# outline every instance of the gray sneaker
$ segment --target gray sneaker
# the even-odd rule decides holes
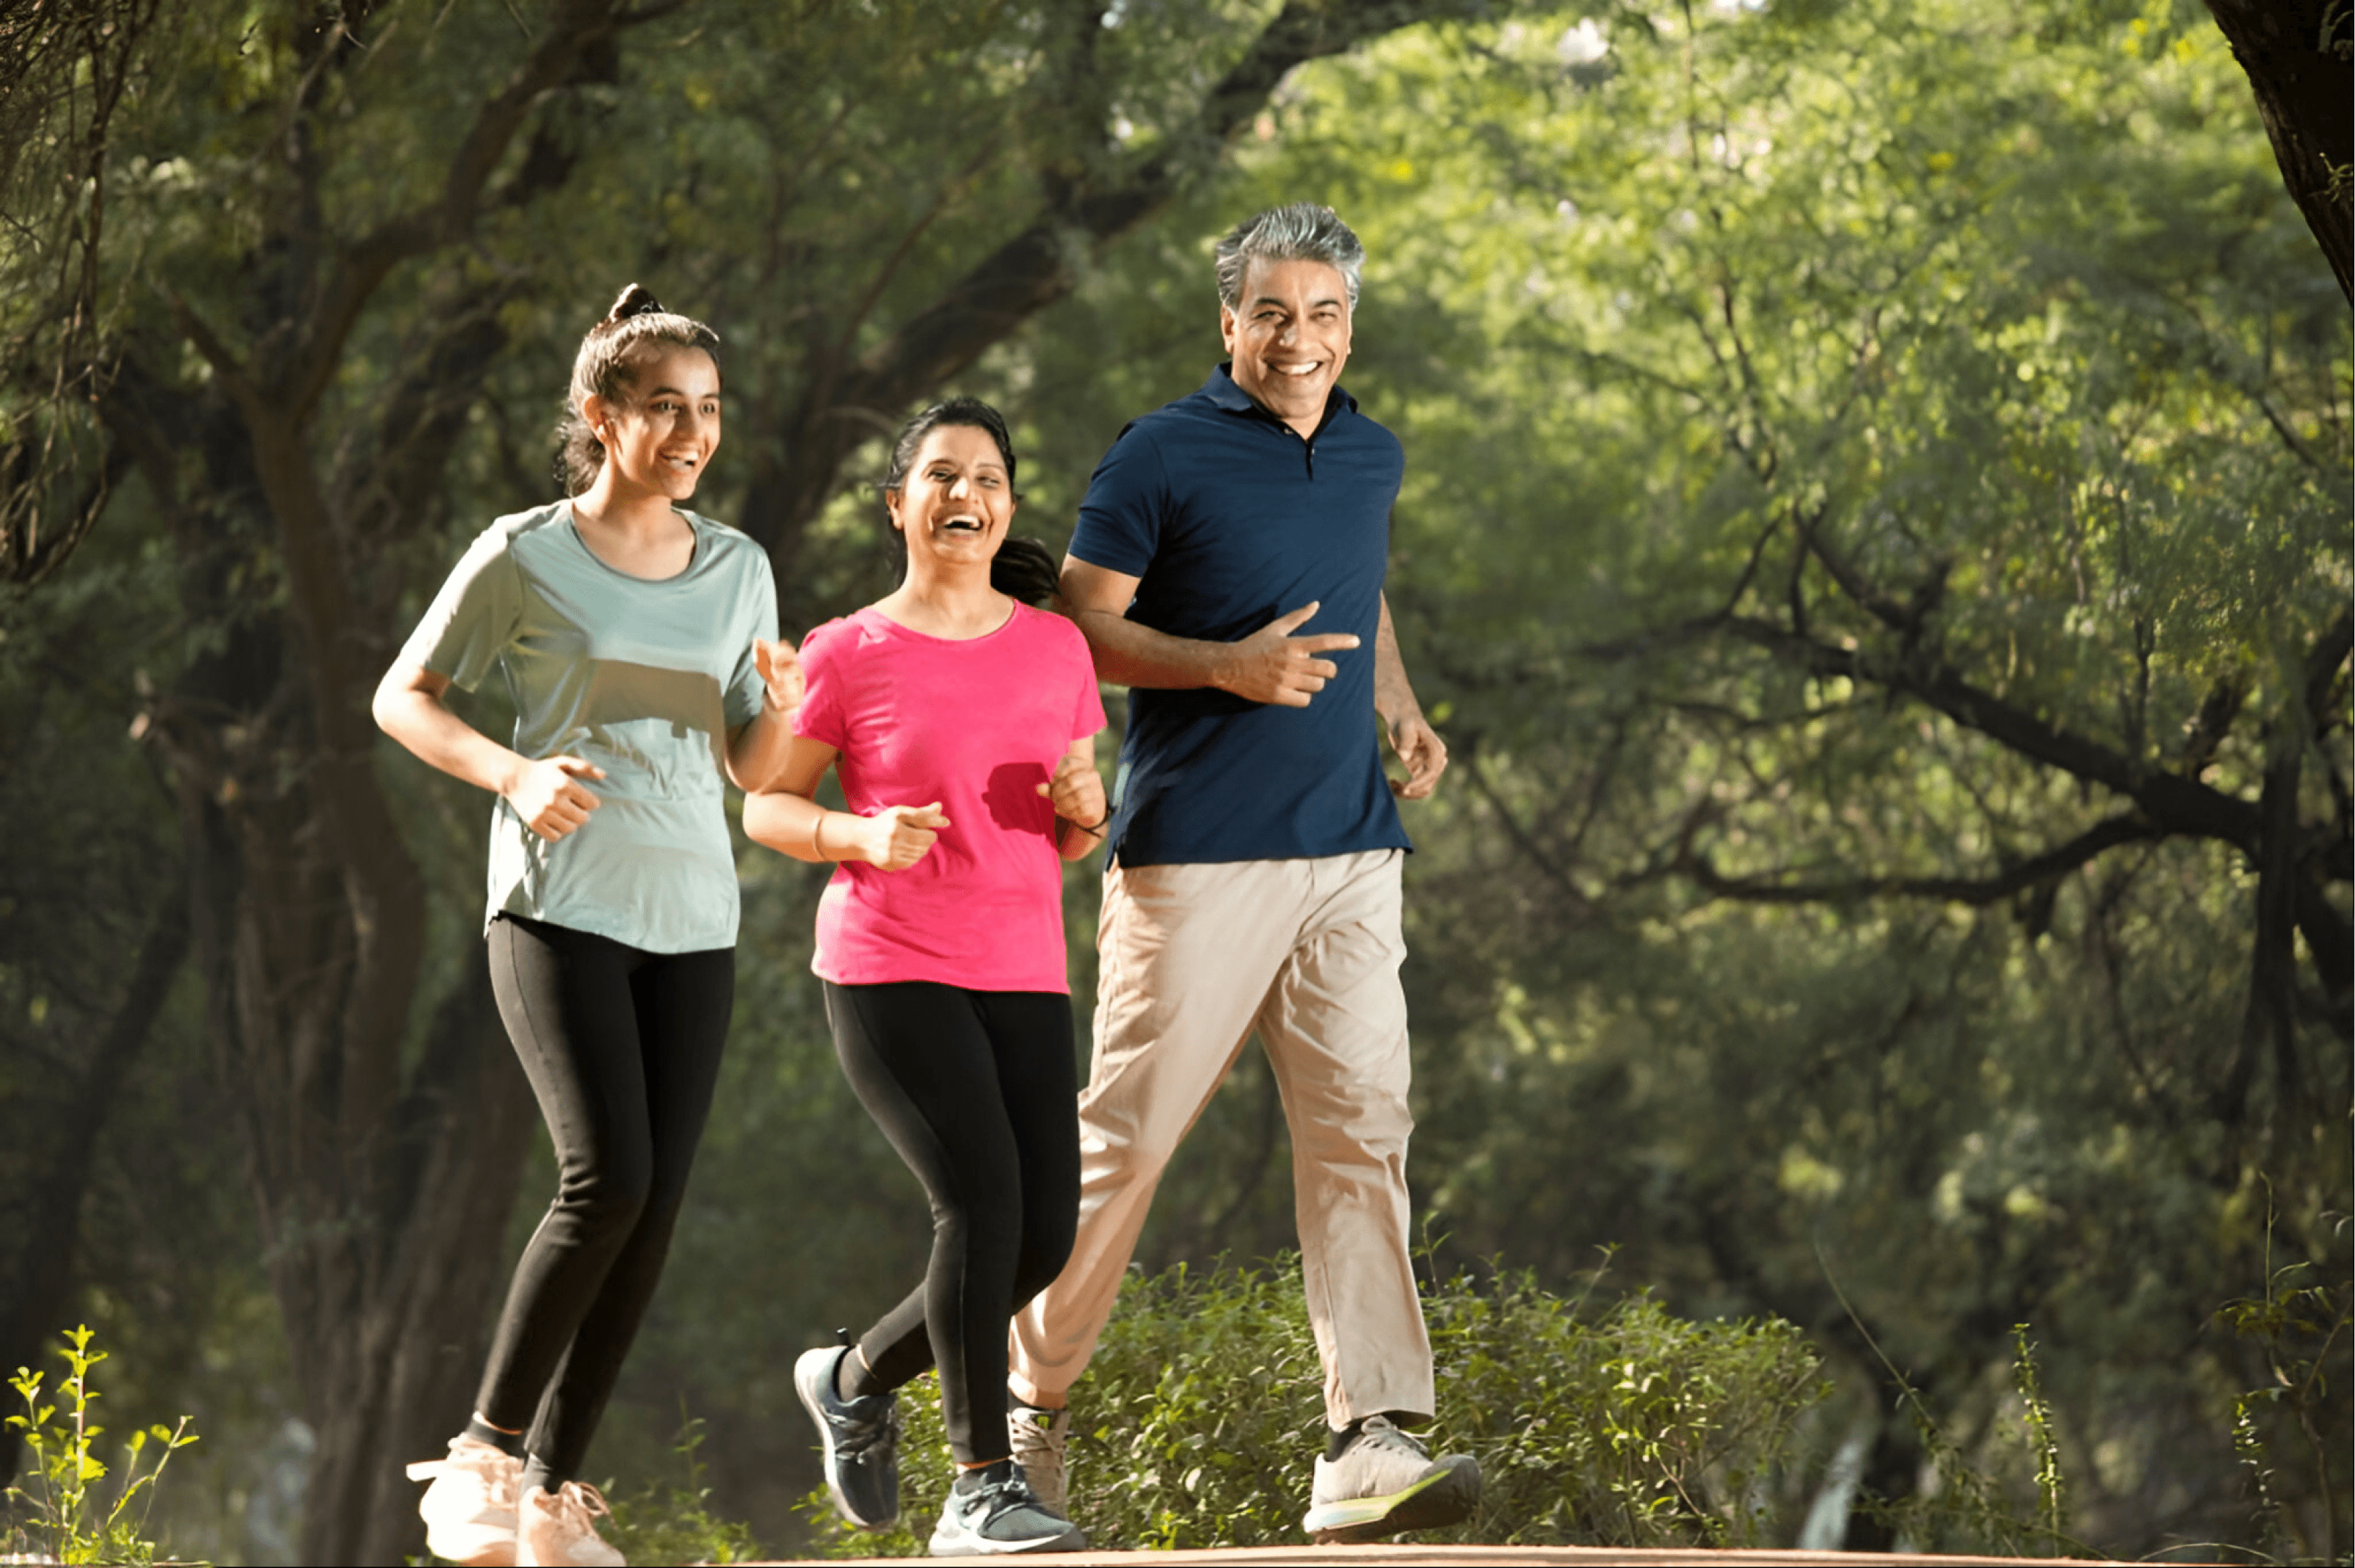
[[[1401,1531],[1439,1528],[1468,1519],[1476,1504],[1481,1486],[1477,1463],[1471,1456],[1455,1455],[1433,1460],[1421,1445],[1384,1415],[1369,1416],[1337,1461],[1319,1456],[1315,1467],[1311,1505],[1301,1527],[1318,1544],[1375,1541]]]
[[[872,1529],[887,1526],[897,1519],[899,1496],[896,1394],[883,1393],[846,1400],[837,1392],[837,1372],[841,1358],[852,1353],[848,1346],[816,1348],[802,1353],[794,1365],[794,1383],[800,1398],[818,1429],[824,1445],[824,1467],[829,1494],[838,1511],[854,1525]]]
[[[1082,1551],[1087,1547],[1087,1536],[1058,1513],[1048,1509],[1031,1490],[1021,1467],[1009,1459],[976,1470],[962,1471],[944,1501],[942,1515],[929,1541],[929,1552],[939,1557]]]
[[[1007,1415],[1012,1458],[1020,1466],[1035,1496],[1050,1512],[1069,1518],[1066,1476],[1066,1448],[1071,1418],[1070,1409],[1048,1409],[1018,1403]]]

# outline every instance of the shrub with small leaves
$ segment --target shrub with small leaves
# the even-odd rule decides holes
[[[1424,1539],[1498,1543],[1656,1546],[1750,1542],[1763,1523],[1750,1500],[1785,1456],[1796,1418],[1825,1392],[1817,1357],[1796,1328],[1780,1321],[1690,1323],[1638,1294],[1591,1313],[1519,1274],[1460,1275],[1424,1293],[1438,1381],[1438,1420],[1423,1435],[1433,1452],[1471,1452],[1484,1471],[1483,1501],[1474,1520]],[[1321,1368],[1303,1301],[1296,1257],[1283,1256],[1262,1268],[1177,1269],[1127,1285],[1080,1388],[1069,1451],[1071,1515],[1098,1546],[1157,1549],[1298,1543],[1314,1457],[1325,1445]],[[951,1477],[933,1381],[928,1378],[902,1391],[902,1523],[891,1532],[858,1532],[837,1519],[822,1489],[800,1505],[815,1525],[816,1549],[833,1555],[918,1553]]]
[[[657,1480],[625,1497],[608,1497],[613,1514],[602,1534],[629,1563],[736,1564],[762,1556],[749,1526],[711,1513],[706,1467],[698,1453],[705,1437],[701,1418],[687,1416],[672,1451],[679,1458],[679,1475]]]
[[[30,1552],[59,1563],[151,1563],[157,1547],[144,1535],[155,1486],[173,1454],[197,1441],[185,1414],[174,1427],[156,1424],[133,1432],[123,1445],[123,1470],[110,1504],[98,1486],[111,1472],[97,1456],[97,1441],[105,1430],[91,1418],[101,1392],[91,1384],[90,1371],[107,1358],[107,1352],[91,1349],[92,1329],[80,1326],[65,1333],[68,1375],[56,1386],[64,1406],[44,1401],[42,1373],[20,1366],[9,1382],[25,1404],[25,1413],[7,1416],[7,1424],[19,1430],[31,1456],[29,1486],[10,1486],[5,1495],[19,1517],[16,1531]],[[153,1439],[152,1462],[144,1474],[140,1467]]]

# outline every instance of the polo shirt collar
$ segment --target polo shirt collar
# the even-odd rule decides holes
[[[1275,418],[1254,400],[1231,378],[1231,361],[1221,362],[1212,372],[1201,389],[1217,407],[1227,412],[1253,413],[1272,421]],[[1356,412],[1359,405],[1356,399],[1337,384],[1328,395],[1327,408],[1319,422],[1319,429],[1331,422],[1337,411]]]

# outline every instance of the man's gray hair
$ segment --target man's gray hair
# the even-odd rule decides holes
[[[1246,270],[1251,261],[1315,261],[1333,266],[1345,277],[1352,310],[1358,302],[1365,250],[1356,235],[1328,206],[1305,202],[1277,207],[1243,220],[1220,240],[1215,249],[1216,278],[1221,304],[1231,310],[1238,308]]]

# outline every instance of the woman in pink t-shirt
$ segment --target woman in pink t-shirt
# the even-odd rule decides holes
[[[1105,724],[1087,644],[1071,622],[1021,601],[1052,593],[1053,559],[1029,540],[1007,541],[1017,464],[1002,417],[986,404],[962,398],[925,410],[900,433],[883,491],[892,528],[905,539],[908,572],[900,588],[873,605],[812,631],[800,650],[807,687],[786,763],[767,791],[747,799],[747,835],[796,859],[839,863],[817,909],[815,958],[840,1061],[856,1093],[931,1195],[934,1242],[925,1282],[851,1345],[811,1349],[796,1361],[795,1384],[823,1438],[829,1490],[844,1515],[863,1527],[890,1523],[898,1511],[896,1389],[937,1363],[943,1412],[959,1475],[930,1541],[934,1555],[1082,1549],[1085,1536],[1033,1495],[1010,1453],[1004,1413],[1008,1319],[1061,1270],[1075,1231],[1079,1182],[1075,1073],[1061,909],[1060,865],[1098,847],[1108,812],[1092,739]],[[812,798],[827,767],[837,770],[848,812],[825,811]]]

